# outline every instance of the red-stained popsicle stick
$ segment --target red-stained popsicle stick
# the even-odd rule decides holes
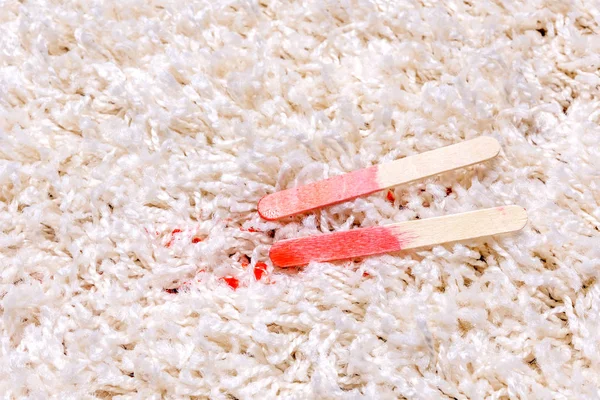
[[[267,220],[274,220],[326,206],[349,200],[397,185],[410,182],[448,171],[486,161],[496,156],[500,150],[500,145],[496,140],[490,137],[483,136],[475,139],[382,164],[359,170],[302,186],[281,191],[265,196],[259,201],[258,210],[261,217]]]
[[[511,205],[427,219],[410,221],[378,227],[364,228],[328,234],[279,241],[272,245],[269,256],[275,266],[284,267],[301,266],[313,261],[321,262],[354,258],[457,241],[522,230],[527,221],[527,213],[521,206]]]

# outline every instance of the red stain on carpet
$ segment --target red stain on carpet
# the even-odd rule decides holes
[[[175,238],[175,235],[180,233],[183,231],[180,229],[175,229],[171,232],[171,236],[169,240],[165,245],[165,247],[170,248],[174,242]]]
[[[226,284],[234,290],[236,290],[239,286],[239,281],[236,277],[229,276],[221,278]]]
[[[386,197],[389,202],[394,203],[395,199],[395,195],[394,194],[390,189],[387,193]]]
[[[254,275],[256,280],[260,280],[267,269],[267,267],[266,263],[262,262],[259,262],[255,265],[254,270]]]

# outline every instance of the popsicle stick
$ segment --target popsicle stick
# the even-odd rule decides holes
[[[280,241],[273,244],[269,255],[274,265],[281,267],[287,267],[304,265],[312,261],[329,261],[354,258],[457,241],[516,231],[522,229],[527,221],[527,213],[522,207],[512,205],[427,219],[410,221],[378,227],[365,228],[301,238]]]
[[[299,213],[349,200],[397,185],[406,183],[488,160],[496,156],[500,150],[500,145],[496,140],[490,137],[483,136],[478,138],[386,163],[355,171],[306,185],[281,191],[265,196],[259,201],[258,210],[261,217],[267,220],[274,220]]]

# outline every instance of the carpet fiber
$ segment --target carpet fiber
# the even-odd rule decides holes
[[[402,1],[364,0],[283,2],[274,0],[242,1],[124,0],[116,1],[2,0],[0,18],[0,388],[3,398],[56,399],[446,399],[591,399],[600,397],[600,174],[600,11],[595,1]],[[313,263],[303,269],[279,270],[268,262],[268,251],[274,240],[430,217],[514,203],[527,208],[530,224],[520,233],[338,263]],[[485,135],[496,137],[504,148],[496,160],[278,222],[261,221],[255,209],[259,199],[268,193]]]

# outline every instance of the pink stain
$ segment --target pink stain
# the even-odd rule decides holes
[[[197,282],[201,282],[203,278],[205,273],[206,273],[206,270],[202,269],[200,269],[197,274],[196,276],[197,280]]]
[[[252,232],[253,233],[258,232],[262,232],[259,229],[252,227],[245,229],[247,228],[240,227],[239,229],[242,231]]]
[[[262,198],[258,204],[258,213],[263,219],[274,220],[299,213],[353,199],[357,197],[375,192],[381,189],[377,180],[377,166],[374,166],[306,185],[277,192]]]
[[[293,239],[276,242],[271,248],[269,256],[275,265],[281,267],[288,267],[305,265],[312,261],[332,261],[366,256],[401,250],[411,239],[406,235],[400,235],[385,227],[372,227],[316,236]]]
[[[148,235],[152,235],[148,229],[146,228],[144,228],[144,230]],[[154,236],[158,237],[159,235],[160,237],[160,232],[156,231],[154,232]]]
[[[175,235],[182,232],[182,230],[180,229],[175,229],[171,232],[171,236],[169,240],[164,246],[168,248],[171,247],[174,242],[175,238]]]
[[[267,270],[267,266],[266,263],[262,262],[259,262],[255,265],[254,270],[254,274],[255,278],[257,281],[261,279],[263,275],[266,271]]]
[[[394,193],[390,190],[390,192],[389,190],[386,197],[387,199],[390,203],[394,203],[395,199],[395,197]]]
[[[246,268],[250,263],[250,262],[249,258],[245,255],[241,255],[243,256],[240,256],[239,261],[242,267],[242,268]]]
[[[234,290],[236,290],[239,286],[239,281],[236,277],[229,276],[221,278],[228,286]]]

